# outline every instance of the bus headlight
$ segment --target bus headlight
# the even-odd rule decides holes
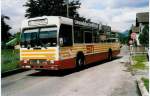
[[[28,60],[23,60],[24,65],[25,64],[28,63]]]
[[[21,60],[21,62],[19,63],[24,64],[28,64],[29,62],[29,60]]]

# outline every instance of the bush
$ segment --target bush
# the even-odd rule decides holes
[[[19,64],[18,66],[19,60],[19,50],[7,49],[2,49],[1,56],[1,67],[2,73],[8,71],[18,68],[19,68]]]

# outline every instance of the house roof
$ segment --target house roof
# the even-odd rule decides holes
[[[136,16],[138,22],[141,23],[146,23],[147,22],[148,24],[149,20],[149,12],[145,12],[141,13],[137,13]]]

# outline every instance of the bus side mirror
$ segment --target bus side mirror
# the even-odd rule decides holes
[[[59,42],[60,46],[63,46],[63,38],[59,38]]]

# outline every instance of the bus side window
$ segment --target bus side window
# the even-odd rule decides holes
[[[97,31],[94,31],[93,35],[94,43],[99,43],[100,39],[99,40],[99,35]]]
[[[83,29],[82,31],[80,27],[76,27],[75,25],[74,30],[74,43],[83,43],[84,40],[83,35]]]
[[[111,41],[111,39],[108,39],[107,42],[110,43]]]
[[[85,31],[84,33],[85,39],[85,43],[92,43],[92,32],[90,31]]]
[[[59,39],[60,38],[61,38],[63,42],[62,46],[72,46],[73,45],[72,38],[72,26],[70,25],[66,25],[62,24],[60,27]]]
[[[99,39],[100,37],[100,42],[103,43],[107,42],[107,38],[105,34],[100,34]]]

